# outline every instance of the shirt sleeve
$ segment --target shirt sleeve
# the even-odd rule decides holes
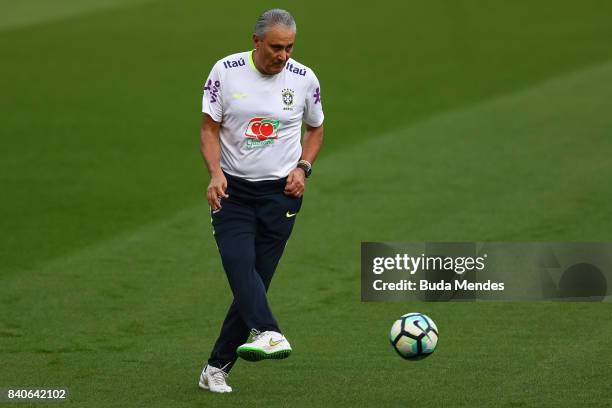
[[[202,112],[209,115],[217,122],[222,122],[223,116],[222,91],[223,87],[222,80],[219,73],[219,69],[216,64],[211,71],[209,76],[205,83],[204,88],[202,104]]]
[[[322,125],[324,120],[324,117],[321,100],[321,94],[320,85],[318,79],[314,73],[311,74],[311,79],[306,98],[305,108],[303,116],[303,121],[307,124],[313,127],[318,127]]]

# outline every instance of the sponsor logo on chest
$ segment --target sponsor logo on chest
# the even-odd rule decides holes
[[[240,58],[237,60],[227,60],[223,62],[223,64],[226,69],[233,68],[246,65],[244,58]]]
[[[246,136],[245,145],[248,150],[266,147],[272,145],[278,137],[278,130],[280,126],[280,121],[275,119],[263,117],[255,117],[250,120],[247,125],[244,136]]]
[[[287,63],[285,67],[285,69],[294,74],[296,74],[302,76],[306,76],[306,74],[307,70],[304,68],[300,68],[296,66],[295,66],[291,63]]]

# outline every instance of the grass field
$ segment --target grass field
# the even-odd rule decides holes
[[[91,407],[130,406],[190,407],[203,406],[395,406],[612,407],[611,303],[360,303],[359,250],[361,241],[611,241],[612,155],[612,5],[600,1],[566,2],[441,1],[388,3],[373,7],[316,1],[278,4],[292,10],[299,27],[294,58],[314,68],[322,82],[327,139],[314,171],[297,224],[270,291],[270,302],[295,351],[289,360],[257,363],[238,362],[229,379],[236,392],[222,396],[199,391],[196,382],[231,298],[212,236],[203,195],[208,178],[198,152],[201,87],[213,63],[223,55],[248,49],[254,18],[268,6],[249,2],[208,5],[197,1],[112,0],[103,7],[92,1],[60,0],[56,8],[37,0],[15,3],[0,0],[1,91],[0,96],[0,386],[70,387],[72,404]],[[432,358],[406,363],[394,354],[385,335],[398,315],[418,310],[431,316],[440,328],[440,343]]]

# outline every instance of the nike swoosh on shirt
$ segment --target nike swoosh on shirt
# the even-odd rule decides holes
[[[231,96],[233,96],[233,98],[239,100],[247,97],[249,95],[245,93],[235,93]]]
[[[298,213],[291,213],[288,211],[287,210],[286,217],[289,218],[293,217]]]

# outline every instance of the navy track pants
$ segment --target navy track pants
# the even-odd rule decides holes
[[[208,362],[209,365],[229,371],[237,359],[236,348],[247,341],[251,329],[262,331],[281,331],[267,301],[266,293],[290,235],[303,199],[285,196],[283,192],[287,178],[276,180],[252,182],[226,174],[228,184],[227,193],[230,197],[221,201],[221,211],[211,211],[214,234],[224,267],[234,298],[230,306]]]

